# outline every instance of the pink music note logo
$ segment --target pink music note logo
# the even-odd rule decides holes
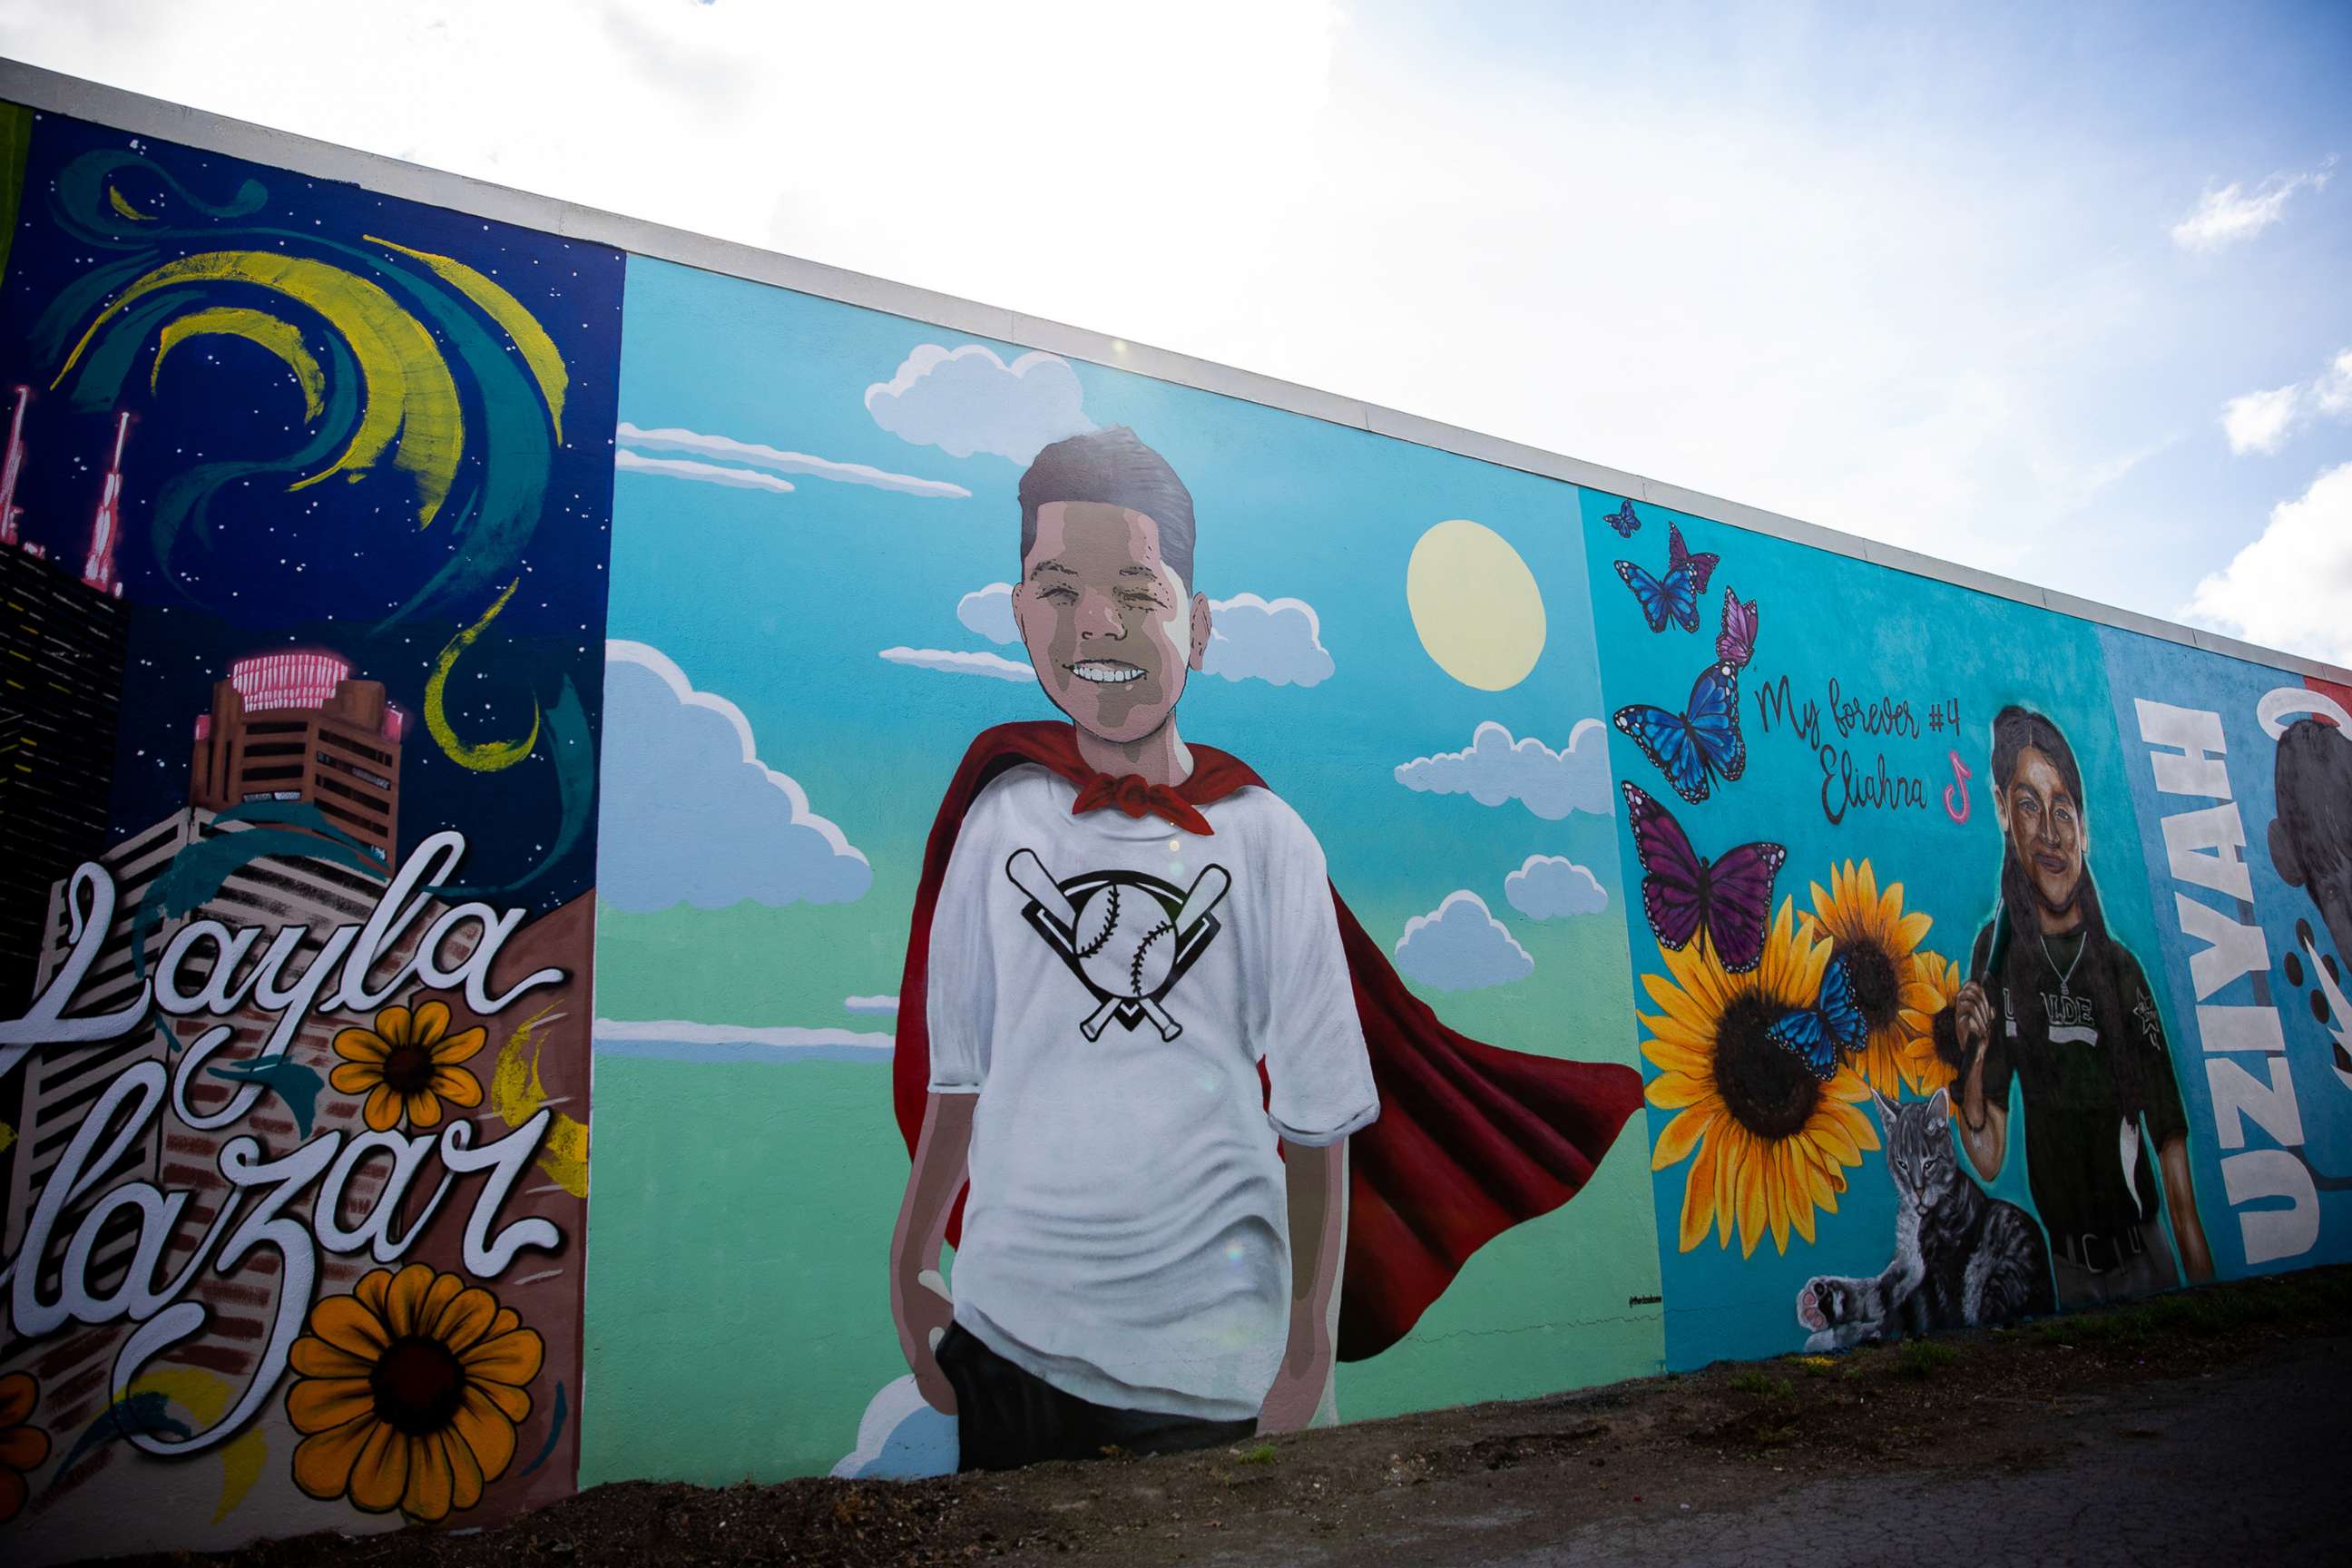
[[[1948,756],[1955,776],[1955,783],[1945,787],[1942,796],[1944,808],[1954,824],[1966,824],[1970,813],[1970,801],[1967,786],[1972,773],[1957,751],[1949,751]],[[1958,803],[1955,805],[1955,791],[1958,794]]]

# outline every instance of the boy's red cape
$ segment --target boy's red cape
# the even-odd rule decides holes
[[[1632,1068],[1542,1058],[1485,1045],[1449,1029],[1409,991],[1334,890],[1336,914],[1381,1110],[1377,1121],[1349,1139],[1351,1191],[1338,1352],[1347,1361],[1372,1356],[1404,1336],[1476,1249],[1507,1228],[1550,1211],[1578,1193],[1642,1099],[1640,1077]],[[974,740],[951,782],[928,840],[901,985],[893,1068],[894,1109],[911,1155],[924,1120],[929,1072],[925,999],[929,941],[939,889],[964,816],[984,784],[1008,766],[1034,762],[1084,789],[1100,776],[1078,756],[1074,730],[1064,722],[1033,721],[995,726]],[[1244,763],[1211,747],[1190,745],[1195,771],[1173,792],[1190,805],[1202,806],[1263,781]],[[948,1235],[960,1236],[961,1198]]]

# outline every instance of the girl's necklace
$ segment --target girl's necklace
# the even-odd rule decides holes
[[[2062,971],[2055,962],[2048,947],[2046,932],[2039,934],[2040,944],[2051,971],[2059,977],[2061,997],[2070,996],[2069,984],[2072,974],[2078,964],[2087,943],[2086,939],[2079,939],[2075,952],[2069,963]]]

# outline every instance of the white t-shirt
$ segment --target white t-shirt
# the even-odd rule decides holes
[[[1333,1144],[1376,1118],[1379,1108],[1320,848],[1297,815],[1269,791],[1249,786],[1202,809],[1215,832],[1206,837],[1108,808],[1073,817],[1074,786],[1044,768],[1024,763],[991,781],[970,807],[945,873],[930,937],[927,1005],[933,1091],[978,1093],[969,1161],[970,1194],[951,1279],[956,1321],[1002,1355],[1064,1391],[1101,1405],[1223,1421],[1255,1416],[1277,1369],[1287,1335],[1291,1282],[1286,1191],[1276,1136],[1306,1145]],[[1263,1058],[1273,1085],[1268,1106],[1255,1068]]]

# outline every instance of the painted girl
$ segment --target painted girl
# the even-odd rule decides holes
[[[2195,1203],[2187,1152],[2187,1123],[2158,1012],[2139,963],[2109,932],[2085,861],[2089,835],[2080,768],[2063,735],[2045,715],[2012,705],[1993,719],[1990,773],[2004,842],[1999,908],[1972,947],[1969,980],[1938,1024],[1939,1041],[1960,1063],[1959,1140],[1980,1175],[1996,1178],[2009,1152],[2012,1078],[2017,1081],[2029,1185],[2048,1235],[2061,1308],[2120,1299],[2212,1278],[2210,1255]],[[2179,1258],[2158,1217],[2159,1195]]]

